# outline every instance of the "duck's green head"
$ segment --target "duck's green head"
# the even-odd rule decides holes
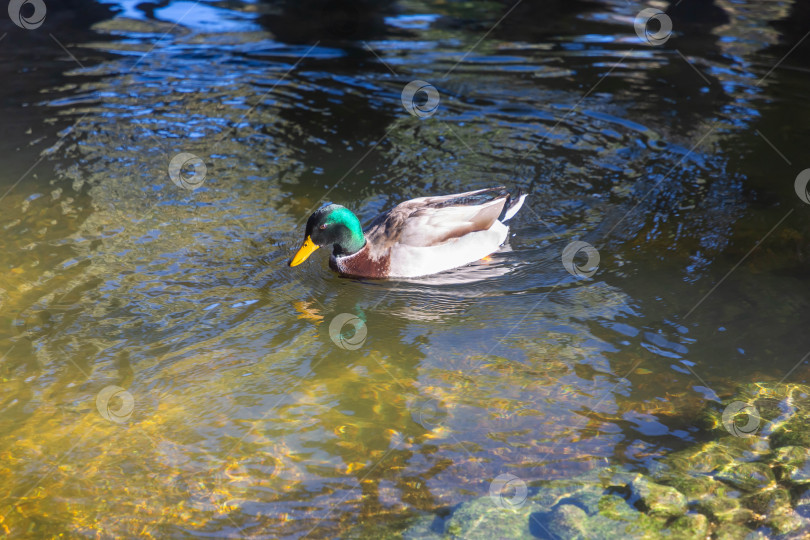
[[[365,241],[361,225],[357,217],[349,210],[342,206],[334,204],[327,204],[312,214],[307,222],[304,242],[290,262],[289,266],[295,266],[303,262],[319,247],[332,245],[334,255],[347,255],[355,253],[364,247]]]

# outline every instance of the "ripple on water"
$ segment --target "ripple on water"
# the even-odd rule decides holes
[[[567,44],[487,43],[444,77],[465,52],[459,45],[479,38],[446,22],[451,14],[394,16],[397,33],[369,44],[394,72],[359,44],[290,45],[276,42],[245,7],[207,5],[185,25],[147,19],[128,7],[124,16],[95,25],[106,38],[86,46],[107,56],[78,73],[83,83],[47,103],[56,113],[82,118],[48,154],[56,174],[5,200],[12,216],[3,238],[12,262],[0,289],[0,301],[16,321],[2,372],[2,475],[12,497],[0,502],[15,509],[3,523],[21,532],[36,515],[36,533],[68,530],[78,535],[218,535],[237,527],[246,534],[336,536],[348,523],[443,509],[489,490],[490,480],[508,469],[527,479],[568,476],[606,461],[656,458],[671,439],[693,436],[670,425],[697,401],[669,363],[688,359],[690,340],[670,323],[659,334],[647,327],[645,309],[620,277],[638,277],[617,245],[625,238],[655,238],[672,209],[696,201],[723,201],[728,213],[707,211],[700,225],[720,236],[730,225],[739,197],[720,157],[690,149],[694,117],[667,119],[644,98],[656,86],[667,52],[637,50],[616,67],[625,28],[589,34],[578,49]],[[431,193],[450,193],[500,184],[516,185],[532,191],[526,206],[513,221],[509,244],[486,260],[428,278],[385,281],[346,279],[330,272],[323,249],[304,265],[288,268],[307,215],[326,198],[350,207],[365,221],[403,200]],[[417,76],[435,83],[442,106],[433,118],[415,119],[401,108],[402,87]],[[601,268],[592,278],[578,280],[564,270],[560,253],[574,239],[585,239],[601,251]],[[123,425],[108,422],[95,411],[95,397],[109,384],[123,387],[134,396],[133,416]],[[171,181],[169,163],[182,152],[196,155],[207,171],[201,186],[191,192]],[[362,320],[367,332],[358,348],[347,347],[329,327],[341,313]],[[663,217],[649,224],[644,210],[660,209]],[[712,176],[722,179],[708,187],[694,179]],[[660,194],[653,189],[666,179],[669,190]]]

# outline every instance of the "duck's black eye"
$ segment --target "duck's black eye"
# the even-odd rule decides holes
[[[325,224],[321,224],[319,228],[322,230],[326,229],[327,225]]]

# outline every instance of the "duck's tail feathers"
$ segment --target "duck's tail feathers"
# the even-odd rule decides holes
[[[505,222],[512,218],[519,211],[523,204],[527,194],[522,192],[519,188],[514,195],[510,194],[499,217],[499,221]]]

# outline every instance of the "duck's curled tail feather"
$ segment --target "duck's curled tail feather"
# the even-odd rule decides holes
[[[528,194],[522,192],[522,190],[518,188],[515,194],[510,193],[501,213],[498,221],[505,222],[512,218],[521,208],[527,195]]]

